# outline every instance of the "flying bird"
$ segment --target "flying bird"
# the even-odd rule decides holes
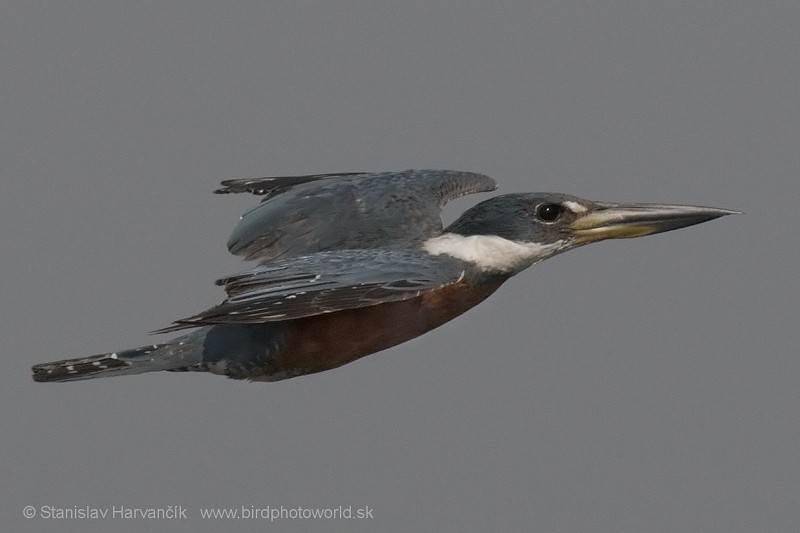
[[[157,333],[193,330],[166,342],[102,354],[34,365],[33,380],[41,382],[67,381],[159,371],[201,371],[254,381],[275,381],[332,369],[411,339],[444,324],[483,301],[512,276],[549,257],[596,241],[651,235],[708,221],[737,211],[686,205],[604,203],[558,193],[519,193],[494,196],[470,208],[445,229],[441,219],[442,205],[460,196],[496,190],[496,181],[482,174],[446,170],[410,170],[399,172],[330,174],[226,180],[216,194],[249,193],[263,197],[260,203],[242,215],[227,244],[229,252],[258,263],[253,269],[218,280],[228,298],[210,309],[177,321]]]

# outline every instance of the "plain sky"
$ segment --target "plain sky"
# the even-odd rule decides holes
[[[786,532],[800,528],[800,396],[798,250],[800,179],[800,2],[789,2],[107,2],[5,2],[0,9],[0,259],[3,365],[0,381],[0,528],[4,531],[305,531]],[[246,267],[224,247],[228,233],[254,198],[211,195],[221,178],[407,168],[452,168],[486,173],[500,181],[502,191],[559,191],[597,200],[690,203],[744,210],[747,214],[643,239],[598,244],[548,260],[513,279],[483,305],[419,339],[332,371],[271,384],[238,382],[212,375],[160,373],[62,384],[36,384],[28,373],[33,363],[148,344],[162,338],[146,334],[222,299],[212,280]],[[201,507],[371,507],[372,520],[203,520]],[[187,508],[186,520],[24,518],[24,508],[167,508]],[[456,201],[447,218],[481,198]]]

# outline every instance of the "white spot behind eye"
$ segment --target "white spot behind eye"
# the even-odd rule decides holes
[[[571,211],[574,213],[583,213],[587,211],[586,207],[576,202],[567,200],[563,202],[563,205],[567,207]]]

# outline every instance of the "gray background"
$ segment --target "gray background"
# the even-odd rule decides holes
[[[473,2],[217,2],[4,2],[0,12],[2,96],[0,123],[2,324],[1,517],[2,530],[325,531],[796,531],[800,526],[800,414],[797,299],[800,106],[800,5],[796,2]],[[509,281],[493,298],[454,322],[412,342],[330,372],[272,384],[248,384],[210,375],[158,374],[56,385],[34,384],[28,372],[34,362],[150,344],[149,331],[215,303],[223,296],[211,281],[244,267],[223,248],[228,232],[253,198],[210,195],[218,180],[231,177],[406,168],[452,168],[484,172],[500,180],[503,192],[557,190],[595,199],[709,204],[748,212],[685,230],[634,241],[604,243],[554,258]],[[372,506],[373,521],[201,521],[200,506]],[[189,510],[187,521],[51,521],[21,517],[24,505],[161,507],[180,504]],[[447,210],[448,218],[476,200],[470,198]]]

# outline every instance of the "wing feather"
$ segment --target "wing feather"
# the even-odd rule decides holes
[[[409,170],[400,172],[327,174],[224,181],[219,193],[251,192],[265,197],[261,203],[245,213],[232,233],[228,243],[229,252],[260,263],[306,255],[322,251],[384,247],[410,248],[427,238],[438,235],[442,231],[441,209],[445,203],[463,195],[494,190],[497,184],[489,177],[474,173],[444,170]]]
[[[421,251],[382,250],[349,250],[325,252],[279,261],[257,267],[249,271],[218,280],[218,284],[223,285],[228,296],[222,303],[196,315],[176,321],[173,325],[158,331],[158,333],[209,324],[232,323],[258,323],[288,320],[408,299],[460,281],[464,275],[463,264],[456,260],[429,256]]]
[[[286,191],[297,185],[326,179],[360,175],[364,175],[364,173],[357,172],[347,173],[321,174],[298,176],[268,177],[237,179],[225,180],[221,182],[221,187],[213,191],[217,194],[248,193],[258,196],[263,196],[261,201],[265,202],[276,195]]]

